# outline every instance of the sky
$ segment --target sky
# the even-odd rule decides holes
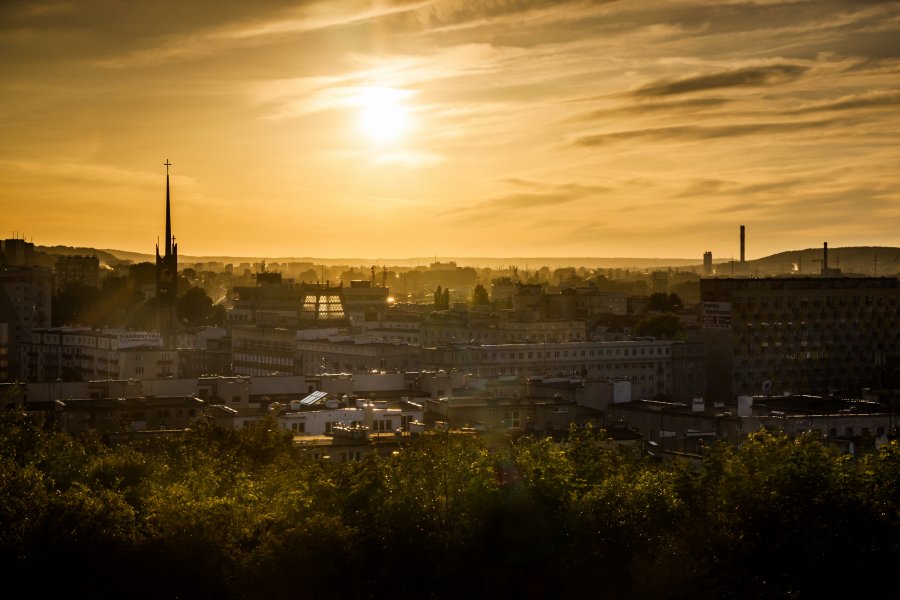
[[[165,161],[170,160],[173,226],[181,255],[314,256],[319,257],[494,256],[699,257],[707,250],[717,259],[739,256],[739,226],[747,226],[747,259],[798,248],[900,244],[900,2],[805,0],[628,0],[589,2],[489,0],[381,1],[98,0],[6,2],[0,12],[0,237],[23,236],[41,245],[60,244],[150,252],[164,231]]]

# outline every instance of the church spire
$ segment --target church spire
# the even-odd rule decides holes
[[[165,237],[165,256],[170,256],[172,252],[171,218],[170,213],[170,198],[169,175],[169,167],[171,164],[167,159],[164,165],[166,168],[166,214]]]
[[[172,236],[169,173],[169,168],[171,164],[167,159],[164,165],[166,169],[166,220],[165,229],[164,256],[159,255],[159,245],[157,241],[156,266],[156,290],[158,327],[163,340],[164,347],[169,348],[175,347],[177,343],[177,300],[178,278],[177,247]]]

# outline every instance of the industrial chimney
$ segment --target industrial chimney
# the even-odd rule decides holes
[[[740,262],[741,264],[745,263],[745,226],[741,224],[740,229]]]

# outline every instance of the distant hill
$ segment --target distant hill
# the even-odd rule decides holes
[[[696,259],[613,257],[417,257],[394,259],[350,257],[344,258],[327,258],[304,256],[285,257],[239,256],[179,256],[180,264],[218,262],[226,264],[257,263],[264,259],[267,263],[304,262],[327,266],[331,265],[405,267],[427,266],[435,262],[454,262],[458,265],[492,269],[507,268],[514,265],[521,269],[529,269],[570,267],[636,269],[663,269],[670,268],[702,270],[702,263]],[[877,275],[896,275],[900,269],[900,247],[873,246],[829,248],[829,267],[841,269],[845,274],[874,274],[877,265]],[[787,251],[748,261],[743,269],[735,261],[735,274],[756,274],[762,276],[780,273],[801,272],[805,274],[819,274],[821,267],[822,247]],[[153,262],[155,255],[112,249],[100,249],[60,246],[39,246],[35,249],[51,254],[67,255],[78,254],[97,255],[101,262],[111,266],[124,263]],[[732,267],[729,259],[714,260],[720,275],[727,275]]]
[[[854,274],[871,276],[876,274],[876,267],[878,276],[892,276],[900,272],[900,247],[865,246],[861,247],[828,248],[828,267],[838,268],[846,275]],[[823,248],[809,248],[801,250],[786,251],[746,262],[750,272],[761,276],[778,273],[819,274],[821,270],[823,257]],[[728,268],[730,262],[723,267],[719,267],[720,274],[728,274],[721,271]]]
[[[48,254],[65,256],[78,255],[97,256],[100,262],[109,266],[126,263],[129,261],[124,260],[114,252],[110,251],[84,247],[54,246],[36,246],[34,250]]]
[[[305,256],[282,257],[240,256],[179,256],[179,263],[221,262],[226,264],[255,263],[264,259],[267,263],[304,262],[327,266],[334,265],[367,266],[374,265],[391,267],[400,266],[412,267],[419,266],[427,266],[437,261],[443,263],[454,262],[459,266],[466,266],[497,269],[517,266],[521,269],[538,269],[542,267],[556,268],[565,267],[641,269],[649,268],[684,267],[696,264],[696,259],[621,257],[479,257],[452,257],[442,256],[398,258],[366,258],[360,257],[328,258]],[[138,262],[156,260],[153,255],[108,249],[104,251],[123,259]]]

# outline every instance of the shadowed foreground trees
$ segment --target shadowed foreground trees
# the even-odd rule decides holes
[[[844,593],[897,597],[895,575],[900,494],[900,451],[895,443],[857,461],[831,452],[812,436],[791,440],[778,434],[756,433],[741,447],[713,447],[700,466],[653,464],[614,450],[600,432],[573,431],[564,443],[525,437],[510,445],[443,433],[426,434],[393,456],[334,466],[310,459],[280,431],[263,427],[236,432],[201,426],[181,437],[110,448],[91,436],[75,439],[42,427],[32,417],[7,412],[0,423],[0,554],[9,588],[27,589],[33,595],[152,598],[576,598],[819,598]]]

